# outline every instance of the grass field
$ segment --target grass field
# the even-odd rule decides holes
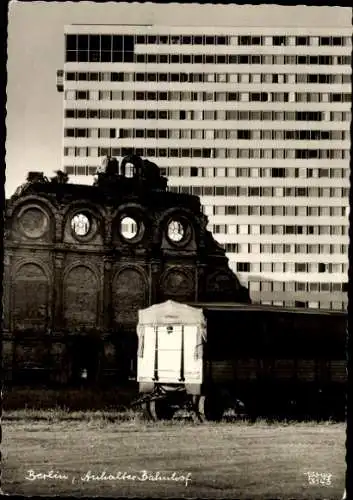
[[[183,421],[148,423],[134,417],[114,421],[109,414],[37,412],[24,411],[5,414],[2,426],[3,432],[2,489],[6,494],[39,495],[76,495],[173,497],[230,498],[303,498],[339,499],[343,495],[345,469],[345,424],[267,424],[263,422],[252,424],[241,422],[198,425]],[[310,484],[307,472],[330,473],[331,484]],[[50,471],[65,477],[58,479],[43,479],[32,474],[44,474]],[[88,472],[101,478],[92,479]]]

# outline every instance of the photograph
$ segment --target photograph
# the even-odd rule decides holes
[[[5,193],[3,257],[2,372],[2,459],[1,490],[5,495],[134,498],[345,499],[346,493],[348,271],[352,85],[352,8],[335,6],[117,2],[25,2],[9,1],[7,45]]]

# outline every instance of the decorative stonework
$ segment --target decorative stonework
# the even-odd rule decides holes
[[[168,270],[162,278],[161,286],[164,298],[172,298],[182,300],[189,300],[193,294],[194,288],[194,281],[191,275],[180,268],[176,268],[174,269]]]
[[[237,283],[229,273],[224,272],[220,272],[211,276],[208,280],[207,287],[208,291],[216,294],[219,293],[228,293],[233,291],[237,287]]]
[[[27,343],[23,344],[15,343],[15,362],[22,368],[31,368],[42,367],[46,365],[48,354],[48,347],[41,342],[36,341],[36,342]]]
[[[21,266],[15,274],[14,279],[12,300],[13,308],[13,319],[14,327],[19,329],[28,328],[34,328],[38,327],[44,329],[47,327],[48,320],[49,300],[49,285],[48,280],[42,268],[36,264],[29,263]]]
[[[97,326],[98,298],[98,286],[96,277],[93,271],[89,268],[82,265],[78,265],[70,270],[64,280],[64,316],[68,327],[80,328],[85,327],[93,327]]]
[[[118,273],[114,281],[113,290],[113,300],[114,318],[116,323],[121,325],[127,323],[129,324],[137,322],[138,309],[144,308],[148,305],[147,300],[148,293],[146,285],[146,280],[139,270],[128,268],[118,272]]]
[[[44,235],[48,228],[49,224],[49,219],[46,213],[45,213],[40,209],[36,207],[31,207],[21,211],[18,216],[19,220],[19,226],[20,230],[26,237],[31,238],[39,238]]]

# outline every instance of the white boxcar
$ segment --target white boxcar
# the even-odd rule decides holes
[[[172,418],[176,410],[183,408],[189,410],[193,418],[199,421],[221,419],[224,410],[224,406],[219,389],[213,382],[210,370],[210,365],[207,361],[204,349],[207,339],[206,321],[202,309],[196,308],[170,300],[139,311],[139,320],[137,329],[138,337],[137,378],[139,385],[140,397],[137,403],[141,406],[146,416],[155,420]]]
[[[170,384],[201,385],[203,381],[203,344],[206,339],[206,322],[202,310],[169,300],[139,311],[139,320],[137,329],[138,337],[138,347],[137,378],[142,392],[150,390],[151,385],[158,384]]]

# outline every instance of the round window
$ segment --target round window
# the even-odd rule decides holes
[[[20,220],[20,228],[24,234],[28,237],[33,238],[38,238],[44,234],[48,226],[48,218],[46,214],[40,209],[36,207],[27,208],[19,214]]]
[[[183,224],[178,220],[172,220],[168,225],[168,237],[171,241],[176,242],[180,242],[184,239],[185,235],[185,230]]]
[[[76,236],[82,237],[87,235],[89,233],[91,226],[89,218],[84,214],[80,213],[81,214],[77,214],[72,218],[71,223],[71,227]]]
[[[136,221],[130,217],[123,217],[120,222],[120,232],[123,237],[124,238],[130,240],[136,237],[139,229]]]

